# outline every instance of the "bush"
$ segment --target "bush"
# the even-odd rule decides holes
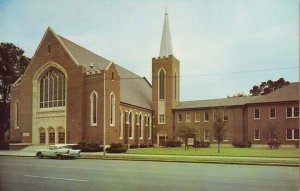
[[[137,144],[130,144],[129,148],[132,149],[139,148],[139,145]]]
[[[9,150],[9,143],[6,141],[0,141],[0,150]]]
[[[210,142],[202,141],[195,140],[194,145],[194,147],[201,148],[208,148],[210,146]]]
[[[99,152],[103,151],[103,147],[98,144],[94,142],[87,142],[87,143],[83,141],[81,142],[79,142],[77,147],[76,148],[76,149],[80,149],[82,153],[83,152]]]
[[[106,149],[107,152],[112,153],[123,153],[127,151],[127,146],[122,144],[123,143],[112,143],[109,148]]]
[[[299,145],[300,143],[298,141],[296,144],[295,142],[295,146],[298,150],[299,149]]]
[[[267,143],[269,146],[269,148],[274,149],[278,149],[280,147],[281,143],[279,140],[272,140],[274,141],[270,141]]]
[[[154,146],[151,144],[146,145],[148,144],[142,144],[141,143],[140,148],[150,148]]]
[[[182,143],[180,140],[170,140],[172,141],[167,141],[165,145],[165,147],[181,147]]]
[[[233,147],[240,148],[248,148],[252,147],[252,145],[251,141],[247,141],[246,143],[242,141],[238,140],[236,140],[232,141],[232,143]]]

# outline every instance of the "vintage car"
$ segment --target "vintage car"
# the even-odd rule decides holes
[[[36,151],[36,156],[40,159],[42,159],[44,157],[55,158],[59,159],[66,158],[72,158],[79,157],[80,155],[80,150],[78,150],[72,149],[72,145],[52,145],[45,149],[44,149]]]

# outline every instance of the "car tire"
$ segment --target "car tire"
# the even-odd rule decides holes
[[[62,155],[57,155],[57,159],[61,160],[63,158]]]
[[[40,159],[44,158],[43,157],[43,155],[40,151],[38,154],[37,152],[37,157]]]

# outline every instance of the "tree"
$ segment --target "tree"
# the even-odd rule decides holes
[[[220,153],[220,143],[223,139],[225,132],[224,127],[225,129],[226,121],[224,121],[224,108],[220,108],[216,110],[213,110],[213,113],[214,117],[213,122],[214,136],[217,141],[218,149],[218,153]]]
[[[249,90],[250,95],[254,96],[261,95],[265,95],[270,93],[291,83],[289,81],[285,81],[284,78],[280,78],[276,81],[269,80],[266,82],[260,82],[262,83],[258,86],[256,85],[255,84],[251,90]]]
[[[269,122],[267,126],[266,125],[265,134],[266,139],[267,139],[270,141],[267,143],[271,149],[278,148],[280,146],[280,142],[278,140],[277,133],[277,129],[278,123],[274,122]]]
[[[5,126],[8,127],[9,119],[9,103],[10,89],[10,85],[14,83],[25,71],[30,61],[30,58],[29,58],[24,55],[24,51],[20,48],[11,43],[0,43],[0,113],[1,111],[0,116],[1,116],[0,120],[0,139],[4,138],[3,137],[4,129]]]
[[[179,136],[179,137],[184,138],[185,138],[185,135],[190,134],[194,134],[198,135],[199,131],[197,127],[186,123],[182,123],[177,132]]]
[[[231,96],[227,96],[227,98],[231,98],[240,97],[246,97],[249,95],[242,93],[244,92],[240,92]]]

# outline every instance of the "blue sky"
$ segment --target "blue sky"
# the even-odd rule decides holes
[[[292,82],[299,81],[299,0],[168,0],[168,7],[170,27],[174,54],[181,62],[181,100],[191,100],[221,98],[241,92],[248,93],[249,89],[254,85],[270,79],[275,80],[282,77]],[[24,1],[0,0],[0,42],[11,42],[24,49],[27,56],[32,57],[44,33],[49,25],[58,34],[140,75],[145,76],[151,81],[151,59],[158,56],[163,25],[166,0],[50,0],[28,0]],[[255,72],[240,72],[241,71],[257,71]]]

